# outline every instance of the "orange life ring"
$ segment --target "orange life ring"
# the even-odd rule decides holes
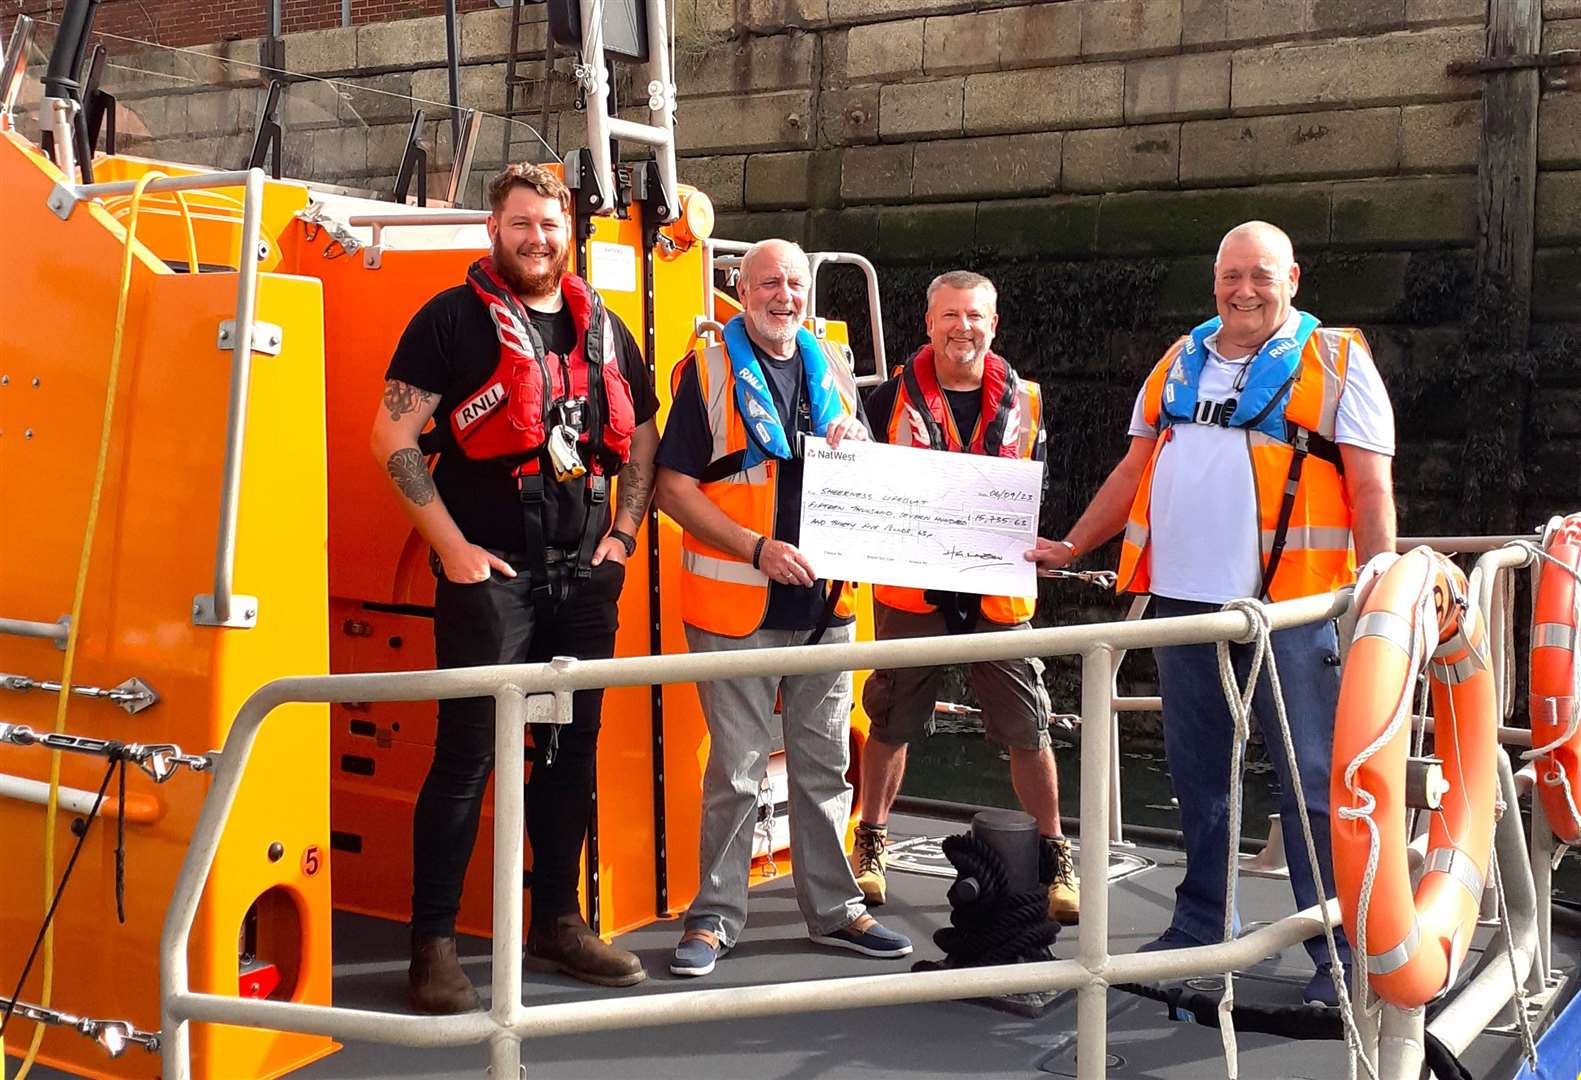
[[[1575,793],[1581,790],[1581,731],[1572,730],[1577,710],[1576,658],[1578,606],[1581,600],[1573,573],[1581,562],[1581,514],[1551,521],[1543,546],[1548,556],[1564,568],[1543,560],[1534,602],[1530,642],[1529,713],[1538,780],[1537,789],[1545,815],[1556,837],[1566,844],[1581,843],[1581,811],[1577,810]]]
[[[1491,856],[1496,785],[1497,715],[1493,678],[1486,661],[1484,619],[1466,602],[1467,580],[1448,559],[1420,546],[1377,573],[1365,573],[1357,592],[1361,611],[1344,670],[1336,718],[1331,787],[1331,834],[1336,885],[1346,929],[1359,954],[1365,948],[1370,986],[1380,998],[1402,1008],[1417,1008],[1452,984],[1472,940]],[[1450,790],[1430,819],[1426,868],[1413,896],[1407,859],[1406,761],[1410,739],[1413,690],[1423,663],[1428,666],[1436,725],[1435,748]],[[1369,865],[1375,868],[1370,890],[1364,888]]]

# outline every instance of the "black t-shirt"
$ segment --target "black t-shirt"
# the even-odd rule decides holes
[[[981,389],[965,390],[953,390],[941,387],[963,443],[969,444],[981,415]],[[899,377],[888,380],[874,389],[867,399],[866,407],[874,440],[888,442],[888,426],[898,392]]]
[[[793,453],[792,460],[780,462],[776,474],[776,506],[774,538],[792,544],[799,544],[801,500],[804,466],[796,433],[812,431],[810,408],[804,388],[803,367],[799,355],[785,361],[771,357],[753,345]],[[712,437],[695,367],[688,365],[681,378],[656,458],[657,465],[694,478],[702,477],[713,456]],[[828,585],[821,579],[808,588],[772,582],[762,629],[799,630],[815,628],[823,612]],[[851,620],[836,618],[835,626]]]
[[[386,376],[441,396],[433,418],[436,425],[447,426],[452,409],[484,385],[499,363],[500,347],[493,321],[470,285],[462,284],[435,295],[410,321],[389,364]],[[476,461],[457,450],[442,453],[434,474],[435,486],[466,540],[483,547],[515,554],[526,553],[526,532],[517,483],[508,465],[500,461]],[[558,485],[549,475],[543,511],[545,543],[569,549],[578,546],[586,519],[585,482],[580,479]],[[640,425],[655,416],[658,407],[648,367],[634,338],[619,318],[610,313],[618,365],[631,389],[636,423]],[[559,311],[550,313],[527,309],[547,353],[566,355],[576,347],[576,328],[569,309],[563,305]]]

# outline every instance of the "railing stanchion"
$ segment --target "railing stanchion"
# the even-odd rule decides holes
[[[1107,983],[1102,980],[1108,959],[1108,887],[1111,737],[1100,725],[1113,726],[1113,655],[1108,645],[1098,644],[1082,654],[1081,820],[1080,873],[1081,921],[1079,925],[1079,959],[1094,979],[1078,990],[1077,1010],[1078,1041],[1077,1076],[1082,1080],[1102,1080],[1106,1072]]]
[[[523,691],[515,685],[504,685],[495,693],[496,763],[494,828],[492,1017],[501,1028],[509,1028],[522,1008],[523,878],[525,735],[528,707]],[[491,1055],[496,1065],[501,1061],[501,1042],[515,1043],[515,1056],[519,1063],[519,1043],[514,1037],[494,1040]],[[515,1071],[502,1072],[496,1069],[494,1076],[515,1078]]]

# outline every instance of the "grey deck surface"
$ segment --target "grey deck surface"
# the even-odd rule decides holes
[[[865,1080],[887,1076],[923,1080],[1075,1076],[1075,1000],[1067,993],[1037,1020],[972,1003],[952,1002],[528,1040],[522,1053],[530,1080]],[[905,971],[916,960],[942,958],[931,933],[948,920],[947,879],[891,870],[891,901],[874,914],[913,937],[916,953],[902,961],[875,960],[810,944],[787,877],[752,891],[749,924],[741,944],[705,979],[682,979],[668,975],[668,958],[680,932],[679,920],[662,921],[619,939],[641,957],[651,976],[637,988],[604,990],[560,976],[527,973],[524,988],[527,1005]],[[1169,1020],[1158,1003],[1115,991],[1110,994],[1110,1080],[1192,1080],[1226,1075],[1218,1029]],[[362,916],[335,914],[335,1005],[404,1012],[407,933],[404,926]],[[292,1075],[307,1080],[347,1080],[371,1077],[476,1079],[486,1073],[486,1048],[422,1050],[352,1043],[339,1052]],[[1111,887],[1111,950],[1125,953],[1155,936],[1167,923],[1182,859],[1178,852],[1142,846],[1133,850],[1158,864]],[[1342,1043],[1239,1033],[1240,1075],[1249,1080],[1329,1080],[1346,1075]],[[1237,1002],[1296,1007],[1312,968],[1303,950],[1296,949],[1237,977]],[[1270,920],[1292,909],[1288,883],[1282,879],[1242,876],[1242,913],[1246,920]],[[1517,1043],[1507,1036],[1486,1035],[1464,1060],[1474,1077],[1512,1076]],[[465,965],[488,1004],[489,942],[468,938],[461,945]],[[897,816],[891,835],[945,835],[965,828],[955,823]],[[1562,967],[1574,971],[1576,942],[1555,932]],[[1077,932],[1072,927],[1054,945],[1058,958],[1075,956]]]

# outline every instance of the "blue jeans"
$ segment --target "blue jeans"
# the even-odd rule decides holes
[[[1223,939],[1229,820],[1229,777],[1233,737],[1232,721],[1219,679],[1216,645],[1155,647],[1164,720],[1165,750],[1180,813],[1187,860],[1186,873],[1176,892],[1173,928],[1206,945]],[[1329,813],[1333,726],[1341,679],[1335,624],[1326,622],[1273,632],[1272,643],[1326,895],[1334,896]],[[1265,666],[1254,693],[1253,708],[1281,785],[1280,819],[1297,910],[1318,903],[1299,817],[1299,808]],[[1149,617],[1175,617],[1218,611],[1220,605],[1154,596]],[[1238,686],[1243,686],[1250,667],[1251,645],[1231,645]],[[1328,962],[1327,946],[1320,934],[1304,943],[1316,965]],[[1340,926],[1335,926],[1341,959],[1348,964],[1350,951]],[[1238,913],[1232,926],[1239,933]]]

